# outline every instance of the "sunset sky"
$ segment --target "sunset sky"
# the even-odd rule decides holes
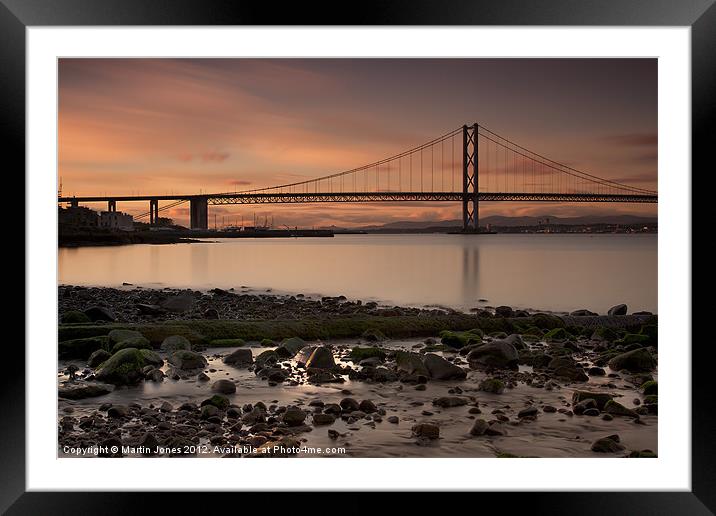
[[[59,64],[59,171],[64,195],[207,193],[249,189],[302,180],[349,169],[401,152],[465,124],[478,123],[530,149],[586,172],[642,188],[657,189],[657,61],[653,59],[115,59],[60,59]],[[320,226],[325,225],[352,226],[407,220],[441,220],[461,218],[459,204],[431,203],[244,206],[210,206],[210,223],[241,217],[272,215],[277,225]],[[479,215],[581,215],[601,213],[656,214],[656,205],[600,204],[482,203]],[[148,211],[144,203],[119,203],[118,210],[136,214]],[[188,223],[188,206],[179,206],[168,213],[177,223]]]

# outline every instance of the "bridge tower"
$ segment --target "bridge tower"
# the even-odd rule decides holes
[[[463,125],[463,194],[462,198],[463,210],[463,233],[477,233],[479,228],[478,207],[478,123],[471,126]]]
[[[208,198],[205,196],[195,196],[190,199],[190,228],[193,230],[208,230]]]
[[[150,225],[154,225],[158,223],[159,215],[159,203],[158,199],[150,199],[150,212],[149,210],[150,218]]]

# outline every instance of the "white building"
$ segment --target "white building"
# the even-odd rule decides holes
[[[130,215],[122,212],[112,211],[100,211],[99,226],[101,228],[112,229],[124,231],[134,231],[133,217]]]

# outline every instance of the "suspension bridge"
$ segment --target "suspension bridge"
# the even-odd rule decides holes
[[[341,202],[349,203],[398,202],[450,202],[462,204],[463,232],[474,233],[479,231],[479,202],[531,201],[544,202],[584,202],[657,203],[658,192],[599,177],[558,162],[528,149],[475,123],[463,126],[416,147],[375,162],[348,170],[307,180],[257,189],[209,194],[129,196],[58,196],[58,202],[77,206],[81,203],[107,202],[108,211],[116,211],[117,202],[136,201],[149,202],[149,211],[140,215],[138,219],[149,217],[150,224],[158,223],[159,213],[188,202],[190,207],[190,228],[195,229],[208,229],[208,205]],[[160,207],[160,200],[169,202]]]

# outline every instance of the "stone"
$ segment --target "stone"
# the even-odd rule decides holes
[[[405,351],[398,351],[396,354],[396,362],[398,371],[406,373],[409,375],[420,375],[429,376],[429,373],[426,367],[423,363],[419,354]]]
[[[598,453],[616,453],[624,450],[626,448],[620,444],[618,436],[611,436],[599,439],[592,444],[591,450]]]
[[[223,394],[232,394],[236,392],[236,385],[232,381],[225,379],[220,379],[213,383],[210,390]]]
[[[373,414],[371,413],[377,412],[378,409],[374,402],[370,400],[362,400],[359,405],[359,410],[368,414]]]
[[[399,422],[399,417],[394,415],[392,416],[387,417],[387,421],[392,424],[398,424]]]
[[[312,415],[313,424],[317,426],[322,425],[329,425],[334,423],[336,419],[335,415],[323,413],[317,413]]]
[[[467,374],[465,370],[458,366],[433,353],[429,353],[424,356],[423,361],[430,377],[435,380],[458,380],[466,378]]]
[[[127,416],[128,410],[126,406],[122,405],[112,405],[107,411],[108,417],[113,418],[122,418]]]
[[[158,305],[141,303],[137,303],[136,307],[140,314],[152,316],[156,316],[163,315],[166,311]]]
[[[656,361],[648,350],[643,348],[638,348],[616,356],[609,360],[608,364],[611,369],[618,371],[624,369],[633,372],[647,372],[653,370],[656,366]]]
[[[376,329],[368,329],[363,332],[362,337],[365,340],[369,342],[381,342],[387,340],[387,338],[380,330]]]
[[[243,348],[238,348],[233,352],[223,358],[223,363],[237,367],[248,366],[253,363],[253,355],[251,349]]]
[[[74,400],[100,396],[110,393],[114,389],[114,385],[99,383],[69,383],[58,388],[58,397],[60,398]]]
[[[574,405],[573,410],[574,414],[579,415],[583,415],[587,410],[592,409],[598,409],[597,402],[592,398],[586,398],[588,399],[583,399],[579,402]]]
[[[135,337],[131,337],[121,341],[113,345],[111,352],[113,354],[123,349],[129,348],[144,349],[151,350],[152,348],[151,344],[146,338],[141,335]]]
[[[612,316],[623,316],[627,314],[628,308],[626,304],[619,304],[612,307],[608,310],[607,315]]]
[[[201,402],[201,406],[212,405],[221,410],[226,410],[229,406],[230,403],[228,398],[225,396],[220,394],[216,394],[207,399],[206,399]]]
[[[200,411],[200,415],[201,419],[208,419],[219,414],[219,408],[211,404],[208,404],[201,407]]]
[[[440,397],[433,400],[432,404],[443,408],[447,408],[460,406],[467,405],[468,399],[455,396],[446,396],[444,397]]]
[[[296,407],[288,407],[284,413],[283,412],[282,420],[286,425],[291,426],[297,426],[302,425],[306,417],[306,412]]]
[[[154,382],[159,382],[163,381],[165,374],[159,369],[152,369],[146,376],[148,379]]]
[[[98,336],[94,337],[72,339],[59,342],[58,347],[58,356],[62,359],[88,359],[93,352],[100,349],[109,350],[109,342],[107,336]]]
[[[654,395],[658,395],[658,385],[656,381],[652,380],[647,381],[640,386],[645,396]]]
[[[281,346],[290,352],[291,357],[295,356],[299,351],[307,345],[305,341],[298,337],[291,337],[293,338],[284,339],[281,344]]]
[[[214,308],[207,308],[203,313],[203,317],[206,319],[210,319],[214,320],[219,319],[219,315],[218,311]]]
[[[479,390],[490,393],[497,394],[503,394],[505,387],[504,381],[494,378],[486,378],[480,382],[479,386]]]
[[[487,430],[489,426],[486,420],[482,419],[476,419],[470,431],[470,435],[475,436],[480,436],[484,435]]]
[[[512,308],[508,306],[503,305],[495,308],[495,315],[499,317],[502,317],[507,318],[512,317],[514,312]]]
[[[90,367],[95,368],[112,356],[109,352],[103,349],[99,349],[91,353],[86,364]]]
[[[517,350],[528,349],[521,335],[517,334],[511,334],[502,340],[509,343],[513,345]]]
[[[83,311],[84,313],[91,321],[102,321],[113,322],[117,319],[113,312],[109,309],[104,307],[97,306],[93,306]]]
[[[157,368],[164,366],[164,361],[159,354],[152,350],[148,349],[140,349],[140,353],[145,363]]]
[[[536,417],[537,416],[539,411],[537,407],[529,407],[524,409],[523,409],[518,412],[518,418],[532,417]]]
[[[210,379],[210,378],[206,373],[202,372],[197,376],[197,380],[202,382],[209,381]]]
[[[429,423],[420,423],[412,426],[412,432],[414,436],[421,438],[431,439],[431,440],[440,438],[439,437],[440,430],[437,424]]]
[[[354,362],[359,362],[365,359],[373,357],[377,357],[382,361],[386,357],[386,352],[382,348],[376,347],[354,347],[349,354],[349,358]]]
[[[189,370],[202,368],[207,365],[206,359],[200,354],[196,352],[187,350],[177,350],[170,354],[168,358],[169,363],[181,370]]]
[[[519,357],[516,348],[511,344],[503,340],[496,340],[494,341],[480,345],[468,353],[467,358],[471,367],[475,365],[499,368],[503,368],[516,369]]]
[[[88,323],[92,321],[89,316],[82,312],[76,310],[72,310],[63,313],[60,319],[62,324],[71,324]]]
[[[572,398],[572,403],[578,403],[586,399],[593,399],[600,410],[603,410],[604,406],[608,401],[613,399],[613,395],[609,393],[600,392],[584,391],[574,391]]]
[[[306,362],[305,365],[307,369],[332,369],[336,367],[336,364],[331,350],[325,346],[317,346],[314,350]]]
[[[352,398],[345,398],[340,401],[340,406],[344,411],[349,412],[360,410],[360,405],[358,401]]]
[[[272,350],[266,350],[255,357],[254,361],[256,365],[257,370],[264,367],[269,364],[274,364],[278,362],[279,358],[276,352]]]
[[[624,416],[628,417],[639,418],[639,414],[632,410],[613,400],[610,400],[605,404],[604,409],[605,412],[614,416]]]
[[[575,310],[569,313],[570,316],[596,316],[599,314],[590,311],[586,309],[578,309],[580,310]]]
[[[191,345],[190,341],[183,336],[179,335],[173,335],[165,338],[162,342],[160,346],[160,350],[164,352],[171,353],[178,350],[191,350]]]
[[[139,381],[142,377],[142,368],[146,365],[143,357],[139,350],[135,348],[127,348],[117,352],[99,366],[96,371],[96,376],[97,380],[117,385],[128,384],[133,384]]]
[[[440,332],[441,343],[456,349],[461,349],[467,346],[481,343],[483,334],[481,330],[473,330],[462,332],[443,330],[445,331]]]
[[[589,377],[585,373],[582,368],[575,365],[571,367],[569,366],[565,366],[556,368],[553,373],[555,377],[564,380],[579,382],[585,382],[589,380]]]
[[[168,311],[176,313],[182,313],[191,310],[194,306],[195,300],[193,296],[189,294],[179,294],[169,297],[160,303],[161,307]]]

